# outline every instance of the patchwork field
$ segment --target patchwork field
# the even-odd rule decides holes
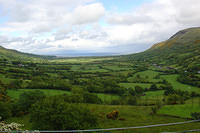
[[[162,75],[161,78],[165,79],[170,83],[171,83],[174,88],[174,89],[178,89],[186,91],[190,91],[191,93],[191,91],[200,92],[200,88],[189,85],[183,84],[177,81],[177,79],[178,75],[174,74],[172,75]]]

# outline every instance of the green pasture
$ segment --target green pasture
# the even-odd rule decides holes
[[[151,88],[149,87],[153,84],[147,83],[120,83],[119,85],[126,88],[135,88],[135,86],[139,86],[143,88],[143,89],[146,88]],[[163,84],[157,84],[157,87],[159,87]]]
[[[78,58],[62,58],[64,59],[60,58],[60,59],[49,60],[49,62],[54,63],[87,63],[99,61],[109,60],[113,60],[115,58],[111,57],[104,57],[98,58],[92,57],[80,58],[76,57]]]
[[[14,99],[18,99],[21,93],[22,94],[23,92],[30,91],[39,90],[43,92],[45,92],[43,93],[47,96],[52,96],[66,94],[71,94],[71,92],[69,91],[58,90],[42,89],[26,89],[12,90],[8,89],[10,90],[7,90],[8,96],[9,96]],[[111,101],[119,98],[119,96],[110,94],[96,93],[98,97],[102,99],[104,101],[110,103]]]
[[[159,124],[170,123],[186,121],[186,119],[160,115],[150,115],[151,109],[151,107],[139,106],[119,106],[103,105],[87,104],[83,104],[88,108],[94,112],[95,112],[97,116],[98,114],[99,124],[98,128],[117,128],[124,127],[141,126]],[[190,124],[177,125],[169,126],[157,127],[138,129],[133,129],[118,131],[110,131],[113,133],[153,133],[168,132],[181,131],[186,130],[197,129],[200,127],[200,123],[188,123]],[[23,117],[15,117],[7,120],[7,122],[15,122],[20,123],[25,125],[23,129],[27,129],[31,130],[32,128],[31,122],[29,120],[29,115],[27,115]],[[124,120],[115,120],[107,119],[105,115],[114,110],[118,110],[119,112],[119,118],[121,118]]]
[[[12,90],[8,89],[10,90],[7,90],[8,96],[12,97],[10,98],[18,99],[21,93],[22,95],[22,93],[27,91],[31,91],[38,90],[44,92],[45,95],[50,96],[59,95],[66,94],[70,94],[70,92],[68,91],[57,90],[43,89],[24,89]]]
[[[171,83],[174,88],[174,89],[178,89],[186,91],[191,91],[189,92],[193,91],[198,92],[196,93],[200,92],[200,88],[188,85],[184,84],[181,83],[177,81],[178,74],[177,76],[177,74],[174,74],[170,75],[162,75],[161,78],[165,79],[170,83]]]
[[[133,76],[128,78],[128,79],[130,82],[135,79],[137,79],[137,75],[139,75],[141,79],[144,79],[146,81],[153,82],[157,82],[162,80],[158,78],[156,80],[156,76],[160,74],[160,72],[152,71],[153,70],[148,70],[146,71],[138,72],[133,75]]]
[[[200,112],[200,105],[198,104],[184,104],[182,105],[166,105],[161,108],[158,113],[164,115],[177,116],[183,118],[191,118],[191,113],[196,112]]]

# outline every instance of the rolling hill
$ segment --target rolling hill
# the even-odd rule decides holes
[[[0,59],[3,59],[16,60],[31,61],[36,60],[47,59],[54,58],[54,56],[47,56],[37,55],[26,53],[20,52],[15,50],[7,49],[1,46],[0,47]]]
[[[168,40],[158,43],[154,45],[149,49],[143,52],[126,56],[130,59],[134,60],[145,61],[149,62],[154,63],[169,65],[175,65],[175,64],[179,66],[191,68],[196,67],[200,67],[200,28],[190,28],[178,32],[170,38]]]
[[[173,35],[172,37],[165,41],[158,43],[154,45],[149,49],[143,52],[129,55],[121,56],[116,56],[115,58],[116,60],[120,59],[125,61],[130,60],[143,61],[151,63],[154,63],[168,65],[174,65],[181,66],[187,68],[194,69],[192,68],[197,67],[200,71],[200,29],[199,27],[197,28],[191,28],[180,31]],[[19,52],[15,50],[12,50],[4,48],[0,46],[0,59],[5,58],[5,59],[24,60],[29,60],[27,61],[33,60],[54,59],[57,57],[55,56],[43,56],[25,53]]]

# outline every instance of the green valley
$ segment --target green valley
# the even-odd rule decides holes
[[[120,56],[90,57],[73,57],[69,58],[49,56],[42,56],[17,52],[19,51],[10,50],[0,47],[0,115],[2,120],[8,123],[14,122],[24,124],[23,130],[71,130],[82,129],[105,128],[116,128],[134,126],[140,126],[185,121],[200,118],[200,78],[199,74],[200,70],[200,28],[191,28],[179,32],[166,41],[156,44],[149,49],[141,53]],[[200,122],[187,124],[161,127],[156,127],[132,130],[120,131],[111,131],[114,132],[134,132],[141,133],[146,132],[150,133],[172,131],[180,131],[200,128]],[[117,111],[118,115],[114,118],[109,118],[107,114]]]

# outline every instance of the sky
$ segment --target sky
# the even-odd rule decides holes
[[[200,0],[121,0],[0,0],[0,45],[6,48],[20,50],[18,51],[43,55],[78,55],[90,53],[119,54],[129,54],[143,51],[149,48],[154,44],[167,39],[180,30],[187,28],[200,26],[200,15],[199,11],[200,7]]]

